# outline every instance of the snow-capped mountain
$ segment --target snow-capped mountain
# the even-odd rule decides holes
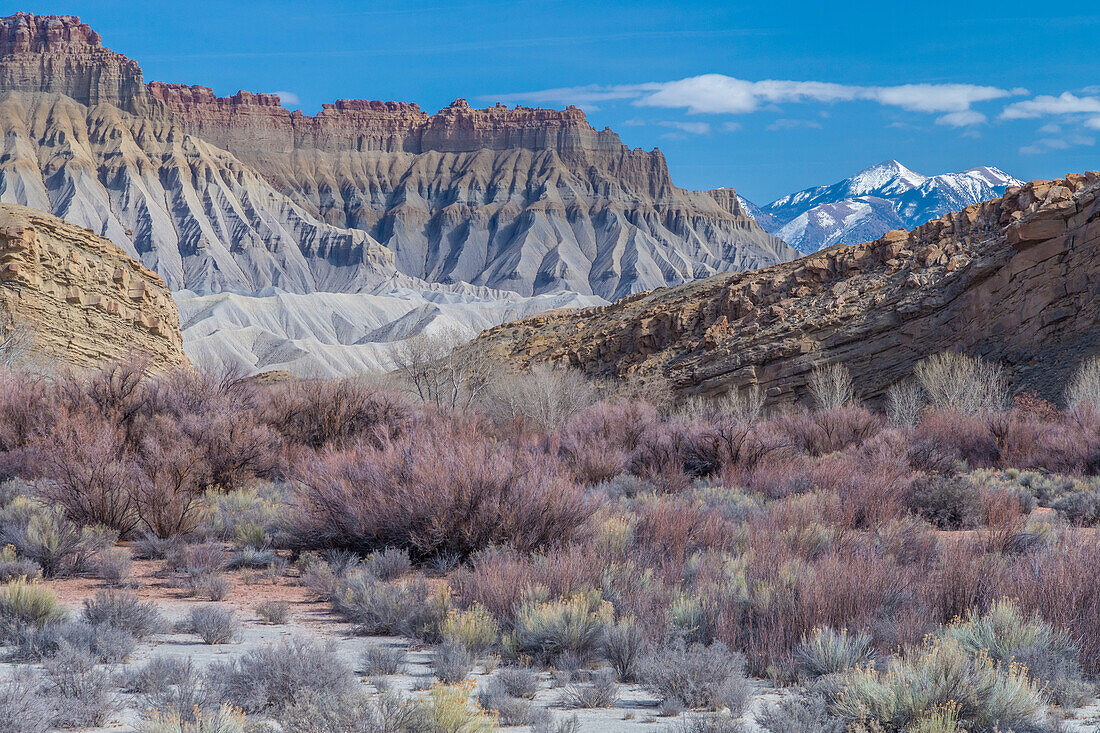
[[[810,253],[839,242],[856,243],[873,239],[892,229],[914,227],[950,211],[962,209],[969,205],[1001,196],[1008,186],[1022,185],[1021,181],[994,167],[980,167],[961,172],[928,177],[910,170],[897,161],[892,160],[864,169],[854,176],[830,185],[806,189],[780,198],[760,208],[741,198],[742,207],[766,229],[804,253]]]

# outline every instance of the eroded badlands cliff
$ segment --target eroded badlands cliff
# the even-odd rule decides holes
[[[1010,371],[1017,389],[1031,389],[1057,401],[1071,371],[1086,357],[1100,354],[1100,172],[1010,188],[1004,197],[943,216],[909,232],[892,230],[878,240],[855,246],[836,245],[804,259],[751,273],[723,275],[627,298],[608,306],[563,314],[546,314],[488,330],[479,341],[500,359],[522,365],[545,361],[570,363],[593,374],[669,379],[680,392],[714,394],[758,384],[774,403],[805,399],[807,376],[816,365],[841,362],[849,368],[863,397],[876,398],[891,384],[908,376],[917,360],[942,350],[957,349],[1003,363]]]
[[[362,290],[387,258],[375,245],[388,246],[398,271],[434,282],[468,282],[530,295],[565,289],[608,299],[725,270],[752,268],[788,260],[797,254],[734,207],[723,206],[709,194],[674,187],[661,152],[627,148],[613,132],[593,130],[579,109],[473,108],[461,100],[432,116],[413,104],[341,100],[312,117],[283,109],[275,95],[244,92],[222,99],[205,87],[143,82],[136,63],[103,47],[98,35],[75,17],[17,14],[0,21],[0,93],[6,93],[0,115],[6,152],[0,176],[0,199],[42,208],[101,232],[163,274],[173,289],[248,292],[271,284],[293,292]]]

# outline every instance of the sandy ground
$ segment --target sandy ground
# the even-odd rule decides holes
[[[401,674],[384,677],[391,690],[411,695],[422,695],[434,680],[430,667],[430,650],[415,640],[405,638],[356,636],[353,626],[340,620],[292,577],[262,578],[254,570],[225,573],[233,587],[227,598],[219,603],[234,608],[241,623],[240,639],[228,644],[206,645],[193,635],[173,632],[157,635],[138,645],[126,664],[111,667],[120,677],[157,656],[189,658],[199,667],[233,658],[256,648],[294,638],[309,638],[333,643],[339,655],[353,667],[366,691],[376,690],[370,679],[364,674],[359,659],[366,648],[373,645],[397,646],[406,649],[406,664]],[[568,710],[561,705],[562,688],[551,672],[540,673],[540,689],[532,703],[550,709],[558,717],[576,715],[584,733],[677,730],[685,715],[666,717],[660,715],[658,698],[636,685],[619,685],[617,701],[612,708]],[[183,589],[171,586],[162,561],[134,561],[128,590],[143,600],[153,600],[170,623],[186,617],[192,607],[212,602],[187,596]],[[107,586],[100,580],[83,576],[46,581],[72,615],[78,613],[83,600],[92,598]],[[98,733],[134,731],[140,720],[141,697],[121,692],[117,694],[124,708],[102,728],[86,729]],[[275,599],[291,604],[287,624],[265,625],[253,610],[257,603]],[[779,693],[761,684],[745,721],[751,723],[751,711],[779,697]],[[485,690],[499,671],[479,665],[471,675],[480,690]],[[0,662],[0,677],[11,673],[17,665]],[[523,731],[527,727],[506,727],[511,731]]]
[[[114,667],[119,676],[157,656],[190,658],[198,666],[231,659],[255,648],[299,637],[333,642],[338,654],[354,668],[365,690],[375,689],[360,665],[360,656],[371,645],[401,646],[408,653],[402,673],[384,678],[391,689],[412,695],[424,694],[434,679],[430,671],[430,650],[412,639],[356,636],[352,625],[343,622],[292,577],[264,578],[254,571],[227,572],[233,588],[223,604],[235,609],[243,627],[239,640],[224,645],[206,645],[193,635],[177,633],[160,634],[140,644],[127,664]],[[583,733],[628,733],[632,731],[679,731],[686,716],[661,717],[657,697],[635,685],[619,685],[617,703],[611,708],[570,710],[561,705],[562,689],[551,673],[543,671],[533,704],[551,709],[557,717],[576,715]],[[162,614],[172,623],[186,616],[191,608],[211,602],[186,596],[183,590],[172,586],[163,572],[164,562],[134,561],[129,590],[144,600],[155,600]],[[99,579],[79,577],[47,581],[60,601],[76,614],[85,598],[91,598],[106,586]],[[124,709],[103,728],[93,729],[98,733],[135,730],[140,720],[140,698],[119,692]],[[1100,703],[1077,711],[1065,724],[1064,733],[1100,733]],[[287,624],[266,626],[257,616],[253,607],[265,600],[281,600],[291,605]],[[757,731],[752,715],[764,706],[779,699],[783,693],[758,680],[756,692],[743,720],[749,731]],[[478,665],[472,675],[480,691],[486,688],[498,672]],[[9,674],[16,666],[0,662],[0,677]],[[505,730],[521,731],[527,728],[512,727]]]

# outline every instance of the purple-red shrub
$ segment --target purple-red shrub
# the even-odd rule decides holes
[[[290,443],[316,449],[327,447],[344,447],[356,442],[367,442],[378,446],[403,434],[414,421],[414,411],[411,405],[398,394],[356,379],[312,380],[299,379],[273,385],[264,390],[260,418]]]
[[[567,543],[591,512],[581,490],[553,457],[493,440],[473,424],[438,420],[378,447],[363,443],[344,450],[326,450],[294,471],[295,505],[289,529],[291,543],[299,549],[342,548],[364,553],[388,547],[400,547],[421,558],[447,554],[464,557],[495,544],[504,544],[526,552]]]
[[[586,485],[592,485],[609,479],[629,469],[631,456],[646,433],[660,422],[654,407],[642,401],[615,400],[599,402],[585,409],[570,419],[560,434],[561,455],[579,481]]]
[[[972,467],[994,467],[1001,457],[1001,451],[986,417],[971,415],[949,410],[928,410],[918,426],[912,432],[914,443],[925,443],[930,450],[934,450],[954,460],[962,460]]]
[[[883,429],[884,423],[882,418],[861,407],[848,406],[807,412],[793,413],[781,416],[775,422],[777,429],[785,435],[788,443],[813,456],[820,456],[863,444]]]

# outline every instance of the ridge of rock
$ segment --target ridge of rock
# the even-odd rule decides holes
[[[8,326],[14,325],[31,340],[26,345],[30,355],[78,367],[95,367],[134,351],[150,354],[155,368],[161,369],[186,363],[176,305],[162,278],[125,254],[109,240],[53,216],[25,207],[0,204],[0,312]]]
[[[764,389],[771,404],[806,401],[808,377],[816,366],[841,362],[850,369],[857,389],[865,398],[877,399],[889,385],[909,376],[916,361],[943,350],[961,350],[1002,363],[1008,368],[1017,390],[1033,390],[1056,401],[1080,361],[1100,352],[1100,173],[1090,172],[1008,188],[1003,197],[950,213],[907,232],[897,229],[863,245],[836,245],[805,258],[750,273],[726,274],[633,296],[607,306],[564,314],[547,314],[486,330],[478,342],[499,360],[522,367],[537,362],[565,362],[597,375],[669,380],[680,393],[717,394],[754,385]]]

